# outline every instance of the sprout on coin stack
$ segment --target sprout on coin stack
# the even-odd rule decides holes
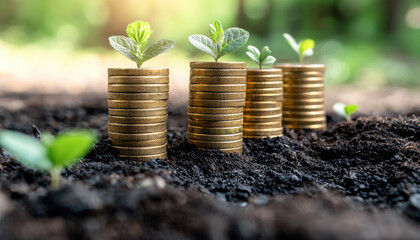
[[[136,63],[138,68],[112,68],[108,69],[108,105],[109,109],[108,134],[112,145],[118,152],[120,157],[132,160],[141,161],[146,161],[150,159],[162,158],[163,159],[167,157],[166,138],[167,121],[168,117],[167,111],[169,92],[169,68],[140,68],[144,62],[174,47],[174,42],[170,40],[160,40],[148,46],[148,42],[152,32],[149,22],[137,21],[128,25],[126,30],[128,37],[122,36],[113,36],[109,38],[110,43],[113,48],[128,58]]]
[[[249,33],[243,29],[237,28],[231,28],[224,30],[220,21],[216,20],[210,26],[209,37],[202,35],[193,35],[189,37],[190,43],[200,50],[210,55],[214,58],[215,62],[191,62],[189,94],[188,121],[188,142],[200,149],[217,149],[227,152],[242,153],[243,147],[243,108],[245,104],[246,88],[246,62],[218,62],[219,58],[243,46],[247,41],[249,37]]]

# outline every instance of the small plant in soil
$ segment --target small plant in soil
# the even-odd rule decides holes
[[[248,41],[249,37],[249,33],[243,29],[234,27],[224,30],[220,21],[216,19],[213,24],[210,24],[210,28],[209,32],[210,38],[204,35],[192,35],[188,38],[192,45],[198,49],[212,56],[217,63],[219,58],[240,48]]]
[[[97,137],[95,132],[88,130],[74,130],[61,133],[54,137],[54,136],[49,133],[43,133],[39,141],[35,138],[16,131],[5,130],[0,132],[0,147],[15,156],[16,160],[28,167],[41,171],[45,171],[49,173],[51,177],[51,187],[55,189],[59,188],[59,180],[61,171],[66,167],[68,167],[74,164],[81,158],[85,156],[92,148],[97,141]]]
[[[347,105],[343,103],[335,103],[333,107],[334,111],[339,115],[345,118],[346,118],[347,121],[351,121],[351,115],[355,113],[358,109],[358,105]]]
[[[298,54],[300,63],[303,64],[303,61],[304,57],[311,56],[313,55],[313,50],[315,46],[315,44],[314,40],[310,39],[306,39],[301,41],[298,43],[296,41],[290,34],[286,33],[284,33],[283,36],[287,41],[294,51]]]
[[[147,47],[148,42],[152,32],[151,28],[148,22],[137,21],[128,25],[126,31],[128,37],[122,36],[111,36],[109,39],[110,45],[116,50],[128,58],[136,63],[138,68],[146,61],[152,58],[173,48],[175,45],[174,41],[164,39],[156,42]]]
[[[259,68],[262,69],[262,65],[270,65],[275,63],[276,60],[277,59],[272,56],[270,56],[270,55],[272,51],[270,50],[268,46],[263,47],[260,52],[255,46],[249,45],[246,53],[254,62],[258,64]]]

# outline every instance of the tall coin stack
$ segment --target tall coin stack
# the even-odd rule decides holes
[[[301,129],[324,130],[326,129],[326,120],[324,106],[324,79],[325,65],[320,64],[299,65],[283,64],[285,65],[275,65],[283,70],[284,82],[283,122],[283,125],[292,129]]]
[[[282,81],[283,77],[281,69],[248,69],[247,74],[247,79],[246,102],[244,110],[244,127],[243,131],[244,137],[251,138],[261,138],[281,136],[283,132],[282,123],[282,110],[283,88],[283,83]]]
[[[109,138],[113,147],[119,152],[119,156],[130,160],[145,161],[158,158],[165,159],[167,155],[166,133],[168,116],[167,111],[169,92],[169,69],[165,68],[154,68],[152,69],[109,69],[108,74],[108,105],[109,109],[108,132]]]
[[[246,63],[202,62],[190,62],[190,86],[188,116],[188,142],[194,145],[199,149],[218,149],[227,152],[242,153],[243,149],[243,108],[245,104],[246,88]]]

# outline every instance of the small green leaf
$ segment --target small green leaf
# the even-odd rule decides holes
[[[268,46],[266,46],[262,48],[261,52],[260,61],[263,62],[264,62],[265,59],[270,55],[272,51],[270,50],[269,50]]]
[[[299,46],[294,38],[289,34],[288,33],[284,33],[283,36],[287,41],[294,51],[298,54],[299,54]]]
[[[129,37],[140,46],[145,46],[152,33],[152,31],[150,26],[148,22],[138,21],[137,21],[128,25],[126,31],[128,37]]]
[[[136,53],[138,49],[137,50],[136,44],[133,40],[127,37],[123,36],[111,36],[109,39],[110,45],[116,50],[131,60],[137,63],[142,59],[140,59],[133,53]]]
[[[221,50],[217,56],[217,59],[223,56],[240,48],[241,47],[248,41],[249,37],[249,33],[246,31],[242,29],[238,28],[228,28],[224,33],[224,41],[222,45],[222,49]]]
[[[222,44],[223,42],[224,35],[224,31],[221,23],[219,20],[215,20],[213,24],[210,24],[210,27],[209,34],[212,40],[215,44]]]
[[[253,61],[258,64],[260,64],[258,57],[257,56],[256,57],[254,53],[247,51],[246,53],[251,59]]]
[[[311,50],[310,52],[314,53],[313,52],[312,50],[315,46],[315,42],[311,39],[306,39],[302,41],[299,44],[299,51],[301,55],[305,55],[303,54],[309,50]]]
[[[260,64],[260,51],[255,47],[251,45],[249,45],[247,49],[247,52],[246,53],[255,63]]]
[[[48,148],[48,157],[50,158],[53,165],[59,167],[64,166],[68,166],[74,163],[79,159],[85,156],[91,149],[96,141],[96,135],[94,132],[87,130],[74,130],[67,132],[63,133],[56,136],[54,143]]]
[[[48,158],[46,149],[41,143],[41,142],[32,137],[19,132],[13,131],[0,131],[0,146],[5,150],[11,154],[15,156],[16,160],[22,163],[23,165],[34,168],[38,170],[47,170],[51,168],[52,164]]]
[[[193,36],[189,36],[188,40],[189,38],[190,43],[198,49],[210,55],[216,60],[217,60],[216,51],[216,46],[211,39],[206,36],[202,35],[191,35]]]
[[[149,60],[150,59],[173,48],[175,45],[174,41],[163,39],[164,40],[160,40],[154,43],[145,50],[144,55],[145,55],[143,61]]]
[[[265,65],[271,65],[275,63],[276,60],[277,59],[272,56],[268,56],[263,60],[262,64]]]
[[[346,114],[346,115],[350,115],[354,113],[358,110],[358,105],[346,105],[344,108],[344,110]]]
[[[43,132],[41,136],[41,142],[44,146],[49,147],[53,143],[55,138],[51,133],[47,132]]]

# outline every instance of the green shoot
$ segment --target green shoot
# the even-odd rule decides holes
[[[275,63],[276,59],[272,56],[270,56],[270,55],[272,51],[270,50],[269,50],[268,46],[263,47],[260,52],[255,46],[249,45],[246,53],[254,62],[258,64],[260,69],[262,69],[262,65],[270,65]]]
[[[97,137],[93,131],[87,130],[73,130],[59,134],[55,137],[49,133],[44,133],[42,136],[40,141],[28,135],[15,131],[5,130],[0,132],[0,146],[15,157],[17,161],[28,167],[30,167],[40,171],[45,171],[49,173],[51,177],[51,187],[57,189],[59,185],[60,174],[64,167],[68,167],[76,163],[81,158],[90,152],[96,141]]]
[[[334,111],[339,115],[345,117],[347,121],[351,121],[351,115],[357,111],[358,110],[358,106],[356,105],[347,105],[343,103],[335,103],[333,107]]]
[[[146,61],[156,56],[173,48],[175,45],[174,41],[164,39],[156,42],[147,47],[148,41],[152,33],[149,23],[141,21],[137,21],[128,25],[126,31],[128,37],[122,36],[111,36],[109,39],[110,45],[116,50],[128,58],[136,63],[138,68]]]
[[[210,28],[209,32],[210,38],[206,36],[202,35],[192,35],[188,38],[192,45],[198,49],[212,56],[215,60],[217,62],[219,58],[242,47],[248,40],[249,36],[248,32],[240,28],[231,28],[224,30],[220,21],[215,20],[213,24],[210,24]]]
[[[307,39],[300,41],[298,44],[295,40],[290,34],[286,33],[284,33],[283,36],[287,41],[294,51],[298,54],[300,63],[303,64],[303,61],[304,57],[313,55],[313,50],[315,46],[315,44],[314,40],[310,39]]]

